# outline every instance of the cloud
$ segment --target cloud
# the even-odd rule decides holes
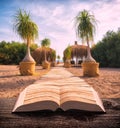
[[[119,14],[120,10],[120,0],[104,0],[106,1],[98,0],[95,1],[91,0],[87,0],[83,1],[79,0],[70,0],[62,2],[57,2],[59,1],[54,0],[50,2],[49,0],[43,1],[37,1],[35,0],[30,2],[27,0],[25,0],[25,2],[17,1],[19,0],[15,1],[14,2],[12,6],[16,8],[24,8],[24,10],[30,11],[33,21],[38,25],[39,29],[39,40],[37,40],[38,44],[40,44],[40,40],[44,39],[45,38],[50,38],[51,40],[51,47],[57,50],[58,54],[62,55],[63,50],[69,45],[67,44],[71,44],[73,45],[75,40],[78,40],[75,33],[74,23],[75,17],[78,13],[78,12],[83,10],[84,9],[88,10],[94,14],[97,20],[99,20],[98,26],[98,30],[95,38],[95,42],[102,39],[103,35],[109,30],[114,30],[116,31],[118,27],[120,27],[119,22],[120,24],[120,18]],[[7,34],[7,38],[11,40],[20,40],[16,36],[12,31],[8,32],[7,31],[9,30],[1,29],[1,33]],[[8,25],[5,21],[6,25],[10,30],[12,27],[12,21],[9,16],[9,19],[5,19],[8,20]],[[10,15],[16,10],[14,9],[15,10],[11,10]],[[3,38],[1,37],[0,37],[1,40]],[[8,9],[6,13],[9,11]]]
[[[53,10],[53,15],[51,16],[54,16],[52,17],[57,16],[57,17],[63,14],[64,13],[63,9],[64,11],[64,6],[63,5],[61,6],[54,7],[56,8]]]
[[[117,31],[117,30],[120,26],[120,19],[119,15],[120,9],[120,1],[118,0],[118,1],[116,0],[116,1],[108,3],[101,3],[101,7],[100,8],[96,8],[94,11],[96,18],[97,19],[99,20],[98,27],[98,35],[97,40],[100,40],[107,31],[110,30]]]

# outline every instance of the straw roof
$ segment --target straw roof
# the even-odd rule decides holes
[[[75,58],[74,57],[78,58],[82,58],[87,56],[87,46],[82,45],[78,45],[76,40],[74,45],[70,46],[71,50],[71,58]],[[64,51],[64,56],[65,54],[65,52],[66,48]]]
[[[32,55],[35,60],[37,64],[42,64],[42,63],[45,59],[45,51],[46,53],[46,59],[51,62],[55,60],[55,58],[53,56],[53,52],[55,52],[55,54],[56,54],[55,50],[51,49],[53,48],[40,47],[36,49],[32,54]]]

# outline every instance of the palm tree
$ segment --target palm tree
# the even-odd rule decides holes
[[[36,24],[31,20],[29,12],[28,15],[26,11],[18,10],[14,18],[15,18],[14,24],[14,28],[17,34],[26,42],[27,48],[26,55],[23,60],[25,62],[34,62],[34,60],[31,55],[30,52],[30,47],[31,43],[35,40],[34,39],[38,37],[38,28]]]
[[[44,48],[50,47],[51,41],[50,43],[50,39],[46,38],[42,40],[41,45],[42,47],[46,47]],[[46,49],[45,52],[45,61],[47,61],[46,53]]]
[[[87,51],[87,57],[85,61],[96,61],[92,58],[91,54],[90,49],[90,42],[89,42],[90,40],[93,41],[93,36],[95,33],[96,29],[95,25],[96,27],[96,20],[93,14],[92,16],[87,10],[82,10],[84,11],[79,12],[77,16],[76,17],[76,32],[78,37],[82,38],[82,42],[85,42],[86,41],[88,46]]]

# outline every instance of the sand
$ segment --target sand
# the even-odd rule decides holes
[[[18,66],[14,65],[0,65],[0,98],[7,98],[19,96],[17,95],[27,86],[35,82],[35,81],[40,79],[42,75],[47,73],[49,71],[41,68],[43,67],[39,66],[36,66],[36,72],[39,74],[32,76],[22,76],[20,75]],[[94,88],[99,94],[101,98],[120,98],[120,69],[110,68],[101,68],[100,71],[100,76],[98,77],[83,77],[82,73],[82,69],[80,68],[73,67],[71,68],[66,69],[75,75],[81,78],[82,78]]]
[[[0,128],[31,128],[29,127],[35,128],[39,128],[37,127],[44,128],[118,128],[120,125],[120,73],[120,69],[107,69],[109,68],[100,69],[100,76],[98,77],[83,77],[82,74],[82,69],[80,68],[70,68],[66,70],[68,70],[77,76],[82,78],[92,86],[94,87],[96,91],[98,91],[102,99],[106,112],[105,114],[92,113],[88,112],[84,112],[75,110],[71,111],[66,111],[56,110],[55,112],[47,111],[40,111],[28,113],[20,113],[12,114],[11,112],[15,103],[17,99],[18,94],[28,85],[33,83],[37,80],[41,79],[42,74],[49,72],[47,70],[43,70],[42,67],[38,66],[37,65],[36,70],[39,74],[40,75],[32,76],[20,76],[18,67],[16,66],[8,66],[0,65]]]
[[[31,76],[21,76],[19,72],[19,67],[15,65],[0,65],[0,98],[7,98],[19,96],[17,95],[27,86],[34,83],[35,81],[40,79],[42,75],[47,73],[49,71],[45,69],[44,68],[43,70],[41,66],[36,66],[36,73],[38,74]]]
[[[100,68],[100,76],[96,77],[83,77],[83,75],[82,68],[73,67],[71,68],[66,69],[75,75],[83,79],[95,89],[98,93],[100,97],[105,99],[106,98],[120,98],[120,68]]]

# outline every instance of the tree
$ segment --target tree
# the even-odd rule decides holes
[[[30,52],[30,47],[31,43],[35,40],[34,39],[38,37],[38,28],[36,24],[31,20],[29,12],[28,15],[26,11],[19,10],[14,17],[14,29],[17,34],[26,42],[27,48],[26,55],[23,60],[25,62],[32,62],[30,61],[34,62],[34,60],[31,55]]]
[[[50,39],[46,38],[42,40],[41,45],[43,47],[48,48],[46,47],[50,47],[51,41],[50,43]],[[46,48],[45,50],[45,61],[47,61],[46,52]]]
[[[54,67],[56,66],[56,51],[54,50],[52,50],[51,57],[52,55],[52,59],[51,66]]]
[[[60,59],[60,55],[57,55],[58,62],[59,64]]]
[[[101,67],[120,67],[120,56],[119,58],[120,52],[120,33],[119,28],[117,32],[110,31],[106,32],[106,33],[101,41],[100,41],[93,47],[92,47],[91,51],[92,49],[92,53],[93,57],[97,60],[95,61],[99,61]]]
[[[71,57],[71,48],[72,47],[68,46],[65,51],[64,56],[65,54],[65,59],[66,61],[70,61]]]
[[[58,61],[60,58],[59,54],[57,57]]]
[[[24,58],[26,50],[26,46],[25,43],[15,42],[16,41],[8,42],[3,41],[1,42],[0,43],[0,63],[3,64],[19,64],[20,61]],[[31,51],[33,51],[38,47],[37,44],[32,44],[30,48]]]
[[[56,51],[53,50],[51,54],[52,58],[52,61],[55,61],[56,59]]]
[[[96,24],[96,20],[93,14],[92,16],[87,10],[82,10],[84,11],[79,12],[77,16],[76,17],[76,25],[75,23],[76,27],[76,32],[78,37],[82,38],[82,42],[85,43],[83,42],[87,42],[88,47],[87,50],[87,57],[85,61],[96,61],[92,58],[90,50],[90,42],[89,42],[90,40],[93,41],[93,35],[95,34],[96,28],[95,29]]]
[[[69,45],[64,52],[64,58],[65,56],[64,60],[65,58],[64,67],[66,68],[70,68],[71,66],[71,61],[70,63],[71,55],[71,47]]]

